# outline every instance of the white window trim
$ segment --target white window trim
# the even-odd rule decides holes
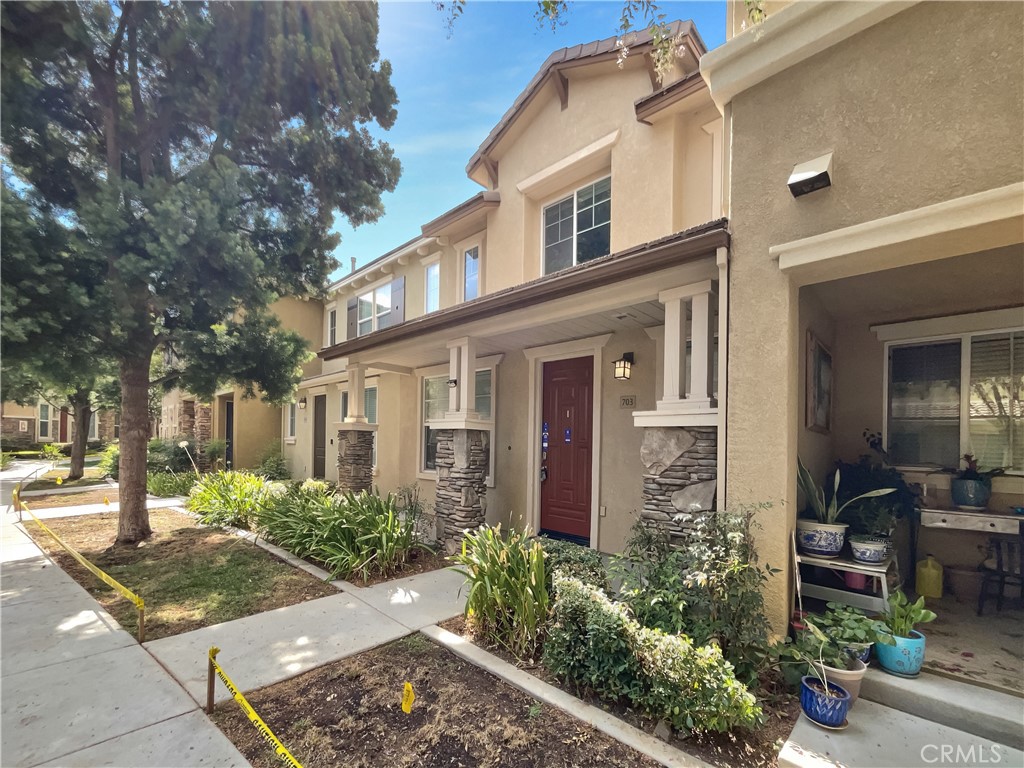
[[[354,297],[357,303],[356,308],[356,317],[355,338],[360,338],[379,331],[378,322],[379,315],[376,311],[376,291],[385,285],[389,285],[394,281],[394,277],[390,275],[385,278],[377,281],[363,288],[357,290]],[[360,322],[358,312],[358,303],[361,297],[365,296],[368,294],[373,294],[373,298],[372,303],[374,310],[371,316],[372,326],[369,332],[360,334],[359,330]],[[388,314],[394,313],[394,308],[391,302],[394,298],[392,293],[392,299],[389,303],[389,307]]]
[[[526,520],[529,527],[534,531],[540,531],[540,482],[541,411],[543,400],[543,363],[576,357],[593,357],[592,452],[591,489],[590,548],[597,549],[598,543],[600,511],[601,449],[602,438],[601,413],[603,368],[603,349],[613,334],[607,334],[594,337],[525,349],[524,353],[528,359],[529,371],[528,416],[529,420],[527,445],[532,446],[528,451]]]
[[[338,302],[334,301],[325,305],[324,309],[323,324],[323,347],[326,348],[330,346],[330,312],[333,311],[337,312],[338,308]],[[336,339],[337,337],[337,316],[336,314]]]
[[[87,437],[87,441],[95,441],[99,440],[99,421],[100,411],[94,411],[91,416]]]
[[[578,266],[576,248],[577,235],[576,218],[576,195],[582,189],[606,178],[611,179],[611,169],[606,169],[589,177],[569,188],[564,189],[558,194],[549,197],[540,202],[539,211],[539,275],[557,274],[556,272],[548,273],[546,269],[545,246],[545,212],[547,208],[565,199],[571,195],[573,199],[573,254],[573,266]],[[614,187],[610,191],[612,204],[614,204]],[[610,222],[609,250],[611,253],[611,220]]]
[[[379,453],[377,443],[379,433],[380,401],[380,394],[379,379],[373,378],[374,384],[364,383],[364,412],[365,410],[365,392],[372,390],[376,391],[377,395],[377,421],[367,423],[375,425],[379,428],[374,431],[374,442],[372,474],[377,477],[378,473],[378,463]],[[339,385],[339,414],[341,421],[345,420],[347,408],[347,402],[349,394],[346,381],[346,385]]]
[[[423,258],[420,262],[423,266],[424,283],[423,300],[424,314],[428,314],[441,310],[441,261],[439,252]],[[429,292],[429,270],[436,265],[437,266],[438,280],[438,304],[436,309],[432,310],[428,308]]]
[[[450,372],[448,363],[415,369],[414,374],[417,379],[418,392],[417,401],[417,465],[416,478],[424,480],[437,481],[437,471],[424,469],[423,428],[429,425],[425,422],[423,410],[424,400],[423,382],[427,378],[441,376],[447,377]],[[494,488],[496,475],[495,462],[496,457],[495,442],[497,433],[496,426],[497,421],[496,416],[498,396],[497,369],[504,355],[500,354],[477,358],[475,372],[491,370],[491,414],[489,419],[480,419],[489,423],[489,467],[485,483],[488,488]]]
[[[50,442],[54,441],[53,432],[53,422],[52,415],[54,407],[47,403],[39,403],[37,407],[36,422],[37,420],[37,442]],[[40,426],[45,422],[47,431],[47,436],[42,436]],[[47,408],[47,418],[44,420],[42,416],[42,410],[44,406]]]
[[[945,333],[923,336],[901,336],[898,329],[902,324],[871,327],[878,332],[888,329],[897,329],[886,331],[893,338],[883,343],[883,358],[882,437],[883,445],[888,451],[890,348],[912,346],[942,341],[959,340],[961,344],[960,403],[960,414],[959,457],[970,451],[970,419],[961,417],[970,410],[970,386],[963,386],[964,381],[970,381],[970,367],[971,341],[973,337],[1005,333],[1024,333],[1024,326],[980,327],[973,315],[960,315],[934,319],[929,321],[916,321],[904,325],[921,330],[927,330],[928,326],[923,327],[917,323],[937,323],[932,328],[940,328],[958,324],[972,328],[961,333]],[[900,471],[930,474],[936,473],[935,466],[905,465],[896,465]],[[1001,320],[1005,318],[1003,314],[992,313],[992,320]],[[1013,478],[1024,477],[1019,473],[1009,473],[1004,477]]]
[[[295,444],[298,422],[298,408],[296,403],[290,403],[283,408],[284,426],[283,432],[285,443],[290,445]],[[292,425],[291,413],[294,409],[295,415],[295,424],[293,430]]]
[[[465,287],[466,274],[465,263],[466,253],[474,248],[478,248],[478,274],[477,298],[484,296],[484,281],[485,273],[484,264],[485,256],[484,237],[466,240],[459,244],[457,252],[458,264],[458,286],[459,302],[466,302]]]

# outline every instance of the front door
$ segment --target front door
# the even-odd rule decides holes
[[[316,395],[314,399],[313,478],[324,479],[326,475],[326,395]]]
[[[589,545],[591,518],[592,433],[593,385],[593,357],[583,357],[544,363],[543,368],[541,492],[541,532],[570,539]]]

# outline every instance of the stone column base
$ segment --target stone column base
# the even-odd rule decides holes
[[[684,538],[692,527],[692,521],[675,519],[680,514],[696,515],[715,509],[717,477],[717,429],[702,427],[645,427],[640,460],[644,466],[641,519],[647,524],[664,530],[674,538]]]
[[[373,483],[373,451],[375,430],[364,424],[342,424],[338,431],[338,485],[341,490],[357,493],[371,490]]]
[[[435,511],[438,519],[438,537],[448,553],[452,554],[459,550],[464,533],[485,523],[486,501],[486,480],[489,464],[489,433],[479,430],[453,429],[438,431],[436,463],[438,476],[436,487]]]

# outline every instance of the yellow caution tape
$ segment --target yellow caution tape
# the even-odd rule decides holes
[[[144,610],[144,599],[91,563],[75,550],[65,543],[62,539],[31,512],[27,504],[20,502],[20,508],[27,512],[41,529],[48,534],[78,562],[102,581],[110,586],[135,605],[140,612]]]
[[[220,649],[214,646],[208,652],[209,660],[215,670],[217,675],[228,689],[236,702],[253,725],[269,744],[274,747],[275,753],[281,760],[294,768],[303,768],[255,711],[243,695],[237,688],[216,661],[216,657]]]

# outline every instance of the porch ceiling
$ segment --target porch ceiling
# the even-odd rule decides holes
[[[960,256],[812,285],[801,289],[815,294],[834,319],[841,320],[870,317],[873,323],[884,323],[1024,305],[1024,243]]]

